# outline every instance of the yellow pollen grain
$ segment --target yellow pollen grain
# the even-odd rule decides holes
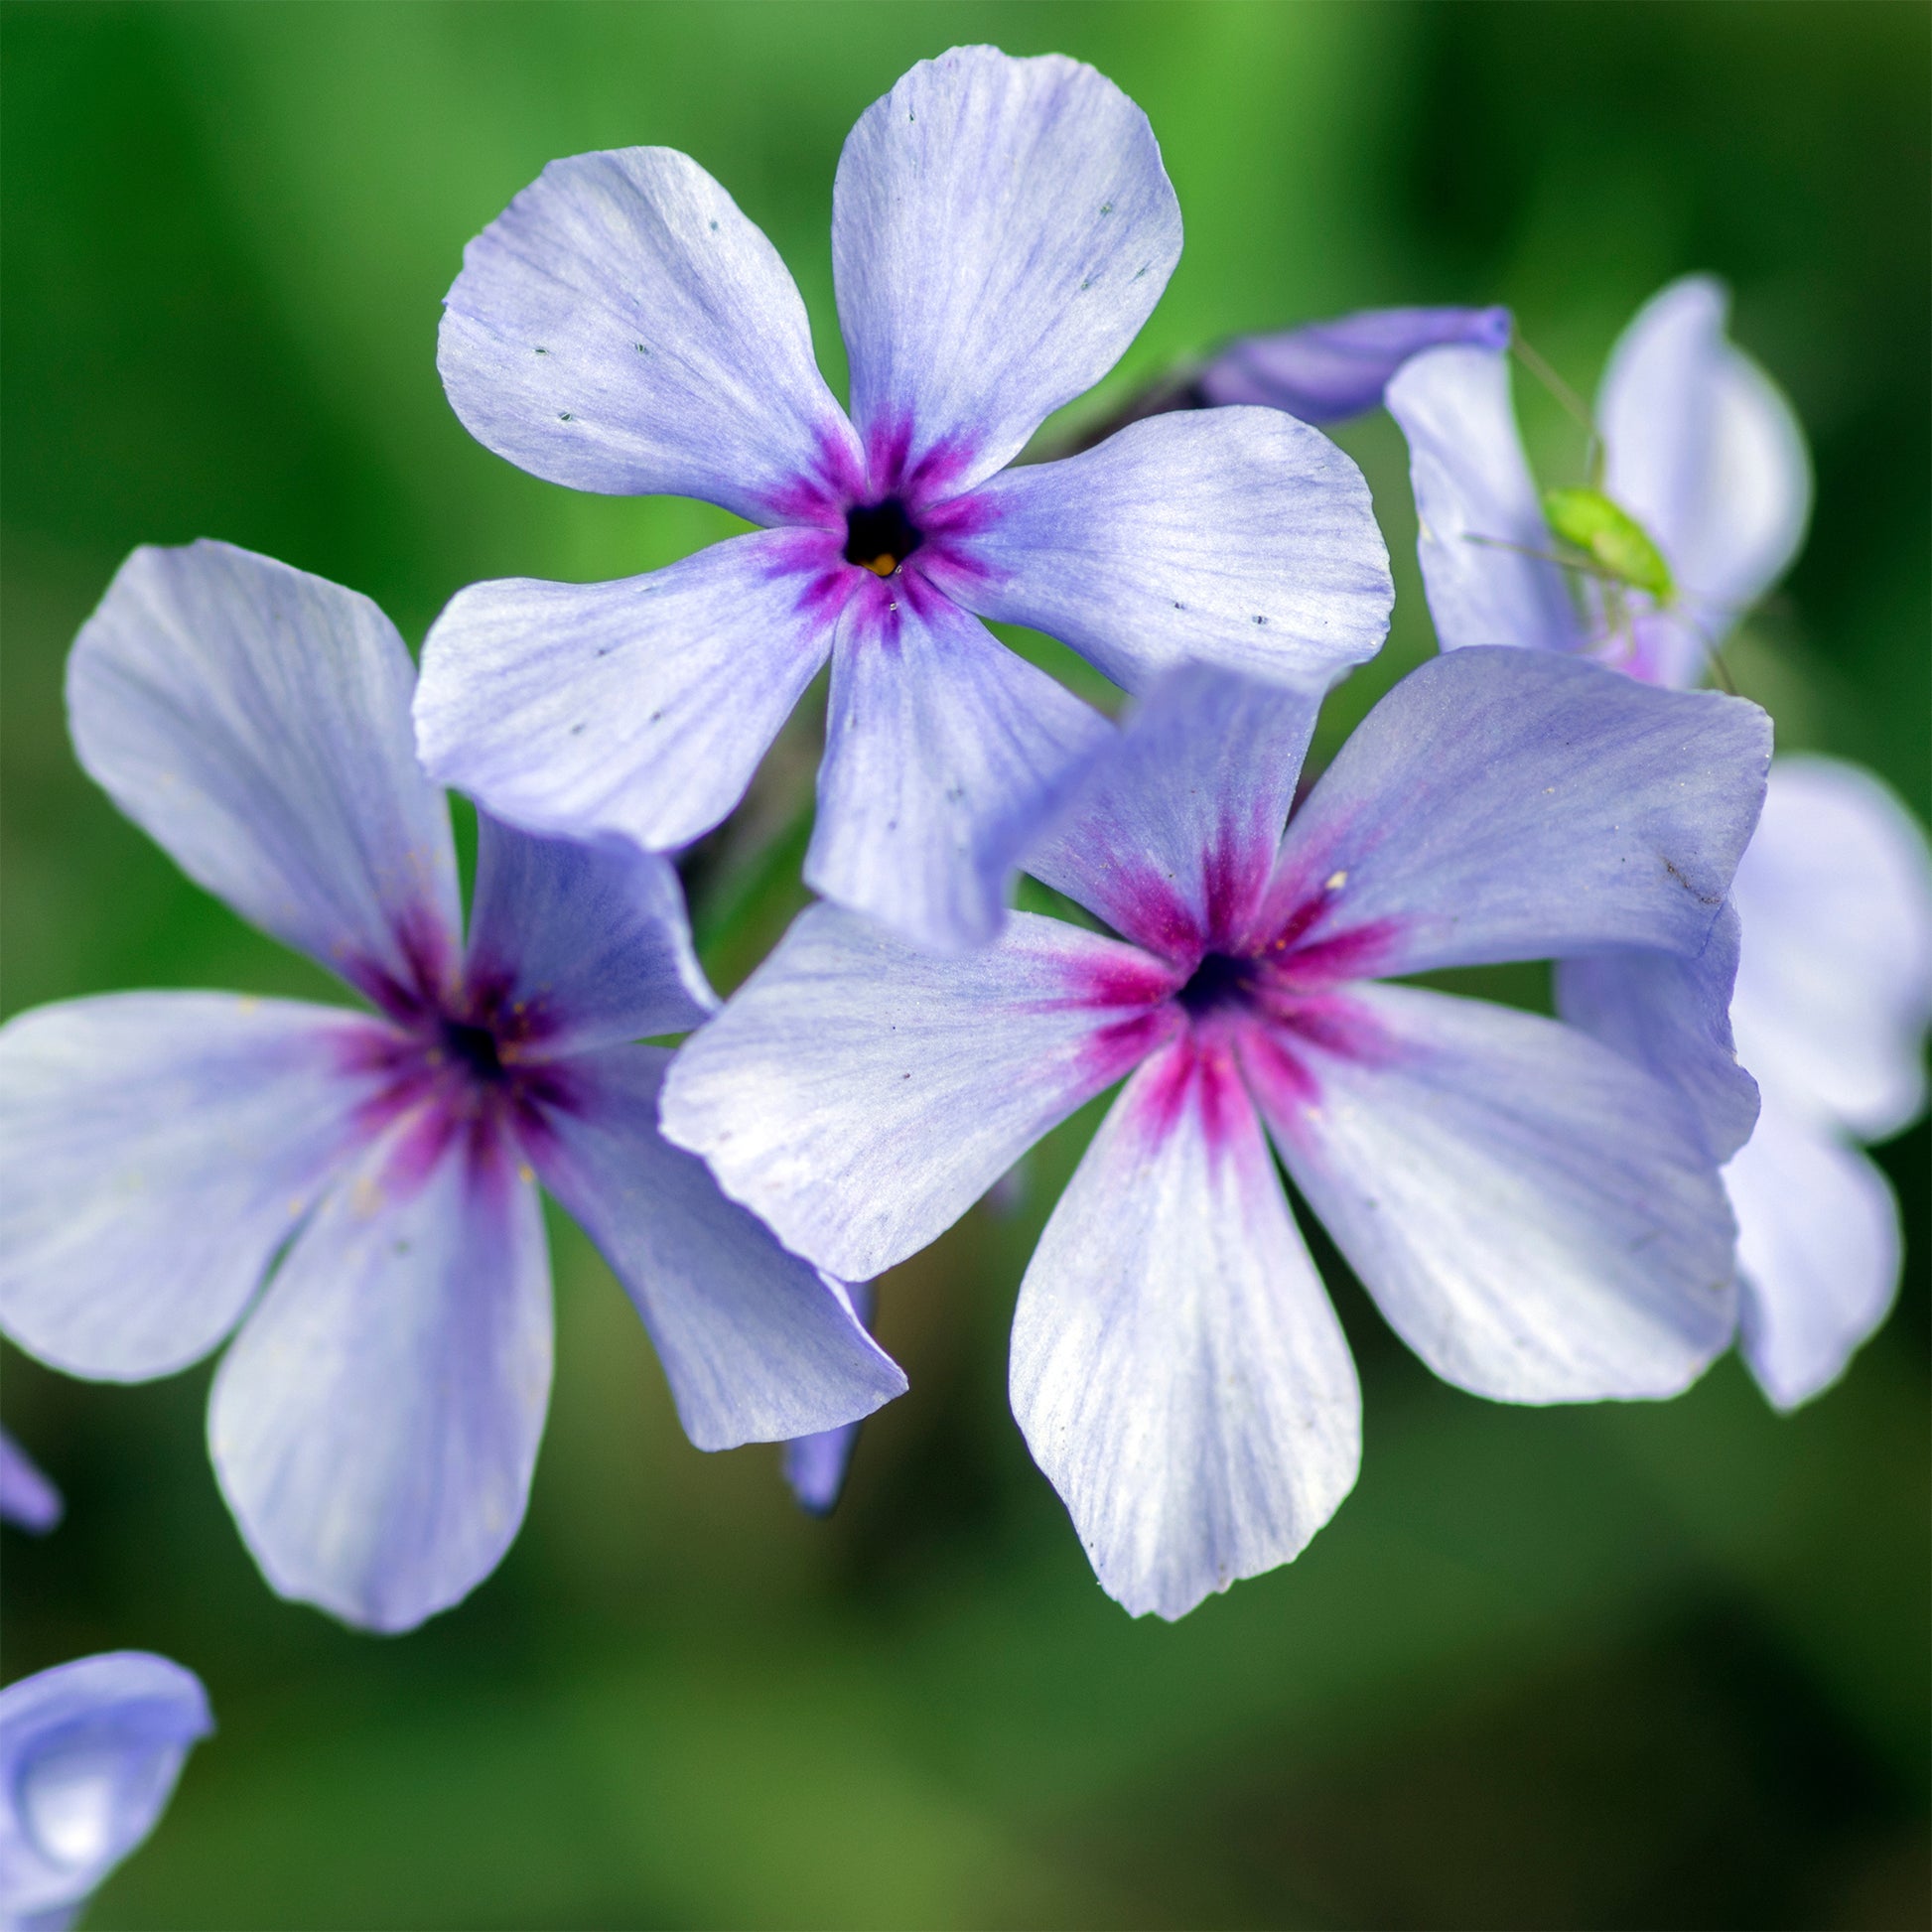
[[[1324,883],[1324,890],[1331,892],[1340,890],[1346,883],[1348,875],[1346,870],[1338,870],[1329,877]]]

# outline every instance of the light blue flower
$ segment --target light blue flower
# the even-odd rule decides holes
[[[1855,764],[1816,756],[1786,756],[1772,764],[1761,826],[1740,863],[1732,894],[1744,937],[1730,1013],[1739,1057],[1755,1076],[1764,1100],[1755,1131],[1724,1171],[1739,1225],[1741,1348],[1766,1392],[1779,1407],[1792,1408],[1838,1379],[1854,1350],[1882,1322],[1896,1295],[1903,1257],[1898,1205],[1887,1178],[1855,1143],[1886,1139],[1912,1123],[1925,1107],[1924,1047],[1932,1013],[1932,858],[1924,833],[1889,788]]]
[[[163,1657],[141,1652],[109,1652],[58,1666],[0,1689],[0,1932],[63,1932],[106,1876],[149,1836],[173,1793],[190,1747],[213,1729],[206,1692],[193,1673]]]
[[[1035,1455],[1064,1497],[1105,1587],[1133,1611],[1179,1616],[1208,1592],[1294,1557],[1351,1487],[1359,1455],[1359,1394],[1343,1338],[1292,1219],[1263,1132],[1392,1324],[1439,1375],[1482,1395],[1522,1402],[1667,1396],[1685,1388],[1733,1333],[1732,1223],[1715,1168],[1677,1091],[1569,1026],[1490,1004],[1379,981],[1432,969],[1648,943],[1679,957],[1702,953],[1759,807],[1770,731],[1757,708],[1718,695],[1661,693],[1555,655],[1477,649],[1434,659],[1385,696],[1288,821],[1318,700],[1203,666],[1175,671],[1103,754],[1028,870],[1108,923],[1119,938],[1023,913],[984,951],[938,958],[833,905],[809,908],[722,1014],[680,1051],[665,1085],[662,1123],[792,1248],[848,1279],[872,1278],[934,1239],[1048,1129],[1118,1080],[1127,1080],[1043,1232],[1021,1291],[1012,1355],[1012,1403]]]
[[[57,1526],[65,1510],[60,1492],[4,1430],[0,1430],[0,1520],[39,1535]]]
[[[661,858],[530,839],[483,817],[467,947],[446,802],[416,765],[408,724],[413,671],[400,637],[371,602],[324,581],[225,544],[134,552],[76,641],[68,667],[70,728],[88,773],[207,891],[345,978],[377,1012],[198,992],[130,993],[41,1007],[0,1029],[0,1326],[42,1361],[88,1378],[139,1381],[187,1366],[241,1324],[215,1378],[208,1421],[213,1465],[245,1539],[275,1589],[375,1629],[404,1629],[462,1597],[499,1562],[523,1516],[552,1375],[552,1312],[538,1179],[589,1231],[639,1309],[692,1441],[705,1449],[797,1436],[861,1417],[905,1387],[836,1288],[782,1249],[656,1129],[657,1092],[669,1053],[633,1040],[698,1026],[716,1005],[692,951],[676,875]]]
[[[446,305],[438,360],[454,408],[481,442],[540,477],[581,489],[703,496],[762,525],[650,575],[591,587],[512,580],[465,589],[430,631],[416,716],[426,767],[507,821],[556,835],[621,835],[658,851],[684,845],[725,816],[809,680],[831,658],[828,738],[805,879],[819,892],[940,949],[984,942],[999,926],[1013,857],[1102,724],[1060,685],[995,641],[981,618],[1028,623],[1063,640],[1129,692],[1187,657],[1321,686],[1380,646],[1392,597],[1385,553],[1359,472],[1327,439],[1275,411],[1231,410],[1157,417],[1063,462],[1009,468],[1039,422],[1108,372],[1156,305],[1181,249],[1180,215],[1146,115],[1097,71],[1057,55],[1021,61],[981,46],[918,65],[852,129],[836,176],[832,238],[839,313],[852,373],[849,417],[816,370],[803,303],[771,245],[695,162],[671,150],[641,147],[556,161],[471,245]]]
[[[1739,1218],[1742,1353],[1771,1401],[1788,1409],[1828,1387],[1890,1309],[1900,1273],[1898,1205],[1883,1174],[1855,1145],[1900,1131],[1924,1108],[1923,1045],[1932,1015],[1932,862],[1923,833],[1886,786],[1845,761],[1809,756],[1773,764],[1762,824],[1738,871],[1729,916],[1702,967],[1631,955],[1567,963],[1557,980],[1565,1016],[1690,1085]],[[1801,428],[1769,377],[1725,337],[1725,294],[1708,277],[1671,284],[1641,309],[1614,346],[1596,405],[1604,497],[1634,520],[1666,564],[1671,594],[1660,600],[1569,549],[1544,512],[1514,422],[1503,355],[1471,346],[1437,348],[1412,360],[1389,387],[1388,404],[1410,440],[1425,583],[1443,648],[1504,642],[1589,655],[1648,683],[1695,684],[1727,631],[1783,574],[1803,538],[1812,489]],[[1730,1052],[1761,1089],[1755,1113]]]
[[[1418,551],[1442,646],[1523,642],[1587,652],[1649,681],[1682,687],[1698,680],[1711,648],[1784,572],[1803,539],[1812,493],[1802,432],[1789,405],[1760,367],[1725,336],[1726,299],[1721,285],[1701,275],[1669,285],[1639,311],[1613,349],[1594,412],[1602,447],[1601,492],[1639,524],[1668,562],[1674,593],[1665,601],[1623,586],[1606,598],[1603,577],[1568,567],[1522,451],[1510,405],[1508,363],[1501,350],[1467,345],[1431,349],[1407,363],[1388,388],[1387,403],[1409,440],[1421,532]]]

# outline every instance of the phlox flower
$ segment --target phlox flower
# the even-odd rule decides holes
[[[1508,360],[1499,348],[1468,345],[1431,349],[1409,361],[1389,385],[1386,403],[1408,437],[1421,531],[1418,545],[1430,606],[1445,649],[1468,643],[1525,643],[1588,653],[1647,681],[1683,688],[1703,675],[1710,650],[1785,570],[1803,538],[1812,492],[1802,431],[1788,403],[1760,367],[1725,337],[1725,292],[1709,277],[1692,276],[1666,287],[1635,316],[1612,350],[1593,415],[1601,446],[1601,492],[1640,526],[1668,564],[1670,595],[1661,598],[1637,586],[1610,584],[1583,558],[1566,570],[1563,545],[1528,470],[1510,406]]]
[[[38,1534],[55,1528],[65,1511],[60,1492],[4,1430],[0,1429],[0,1520]]]
[[[1638,943],[1701,954],[1758,808],[1769,736],[1763,713],[1732,698],[1657,692],[1557,656],[1491,649],[1434,659],[1386,695],[1289,819],[1317,699],[1202,666],[1173,672],[1098,759],[1028,870],[1108,924],[1116,937],[1023,912],[982,952],[939,958],[837,906],[810,907],[715,1022],[685,1045],[665,1084],[663,1125],[798,1252],[851,1277],[873,1277],[934,1239],[1048,1129],[1116,1081],[1126,1081],[1047,1223],[1020,1290],[1011,1360],[1012,1407],[1035,1456],[1064,1498],[1104,1587],[1131,1610],[1178,1617],[1207,1593],[1294,1557],[1352,1486],[1359,1454],[1359,1391],[1343,1336],[1292,1218],[1266,1138],[1391,1323],[1437,1374],[1487,1397],[1524,1402],[1666,1396],[1684,1388],[1731,1337],[1733,1228],[1714,1167],[1677,1090],[1573,1029],[1541,1017],[1385,980],[1428,970]]]
[[[171,1798],[190,1748],[214,1728],[205,1690],[196,1675],[170,1660],[144,1652],[109,1652],[57,1666],[0,1689],[0,1932],[64,1932],[106,1876],[150,1835]]]
[[[1890,790],[1868,772],[1838,759],[1796,755],[1773,761],[1761,824],[1739,867],[1731,892],[1744,937],[1730,1013],[1739,1057],[1756,1078],[1763,1101],[1755,1131],[1724,1171],[1739,1224],[1741,1345],[1766,1393],[1782,1407],[1796,1406],[1838,1377],[1854,1349],[1881,1323],[1895,1296],[1903,1259],[1899,1212],[1889,1181],[1855,1143],[1884,1140],[1912,1123],[1925,1108],[1924,1043],[1932,1013],[1932,853],[1920,828]]]
[[[1149,419],[1064,462],[1009,467],[1043,418],[1096,383],[1123,353],[1158,301],[1181,248],[1180,212],[1145,114],[1094,69],[1058,56],[1019,60],[980,46],[917,65],[853,127],[837,171],[831,228],[838,311],[851,372],[849,414],[819,376],[802,300],[772,246],[696,162],[667,148],[634,148],[554,161],[468,249],[443,319],[438,361],[454,409],[481,442],[540,477],[581,489],[702,496],[761,526],[646,576],[589,586],[514,580],[468,587],[427,638],[416,720],[426,766],[505,820],[542,833],[622,836],[659,851],[686,844],[729,812],[807,682],[831,659],[827,740],[805,879],[817,891],[942,950],[982,942],[999,926],[1013,856],[1102,728],[1096,713],[991,636],[982,618],[1027,623],[1061,639],[1129,692],[1187,657],[1321,686],[1380,646],[1392,598],[1384,549],[1360,474],[1324,437],[1273,411],[1231,410]]]
[[[44,1362],[92,1379],[145,1380],[191,1364],[240,1324],[214,1380],[208,1419],[211,1459],[244,1538],[275,1589],[375,1629],[403,1629],[459,1599],[495,1567],[520,1525],[547,1404],[553,1358],[550,1276],[536,1182],[541,1179],[603,1251],[648,1326],[688,1435],[702,1449],[794,1437],[863,1416],[905,1386],[834,1285],[785,1252],[656,1129],[666,1050],[630,1041],[698,1026],[717,1004],[693,955],[676,876],[661,858],[536,840],[483,817],[467,947],[447,804],[414,760],[408,713],[414,671],[398,633],[366,598],[231,546],[135,551],[78,637],[69,663],[69,720],[81,764],[194,880],[362,993],[375,1012],[200,992],[127,993],[30,1010],[0,1030],[0,1328]]]
[[[1932,1014],[1932,859],[1923,833],[1886,786],[1845,761],[1810,756],[1774,762],[1761,825],[1737,873],[1733,903],[1703,966],[1629,954],[1567,963],[1558,973],[1559,1010],[1628,1052],[1688,1083],[1724,1171],[1739,1224],[1742,1354],[1771,1401],[1788,1409],[1830,1385],[1891,1307],[1901,1269],[1898,1212],[1888,1181],[1855,1144],[1899,1132],[1924,1106],[1923,1045]],[[1590,656],[1649,684],[1695,684],[1724,635],[1786,569],[1804,533],[1811,490],[1802,431],[1770,379],[1725,336],[1725,295],[1712,279],[1694,276],[1663,289],[1630,323],[1612,351],[1595,408],[1605,497],[1634,521],[1665,564],[1671,593],[1662,600],[1567,554],[1532,481],[1510,407],[1507,364],[1497,350],[1440,347],[1413,359],[1389,386],[1388,404],[1410,440],[1425,586],[1444,648],[1505,642]],[[1736,1055],[1762,1091],[1759,1111],[1720,1063],[1734,1032]],[[1722,994],[1736,973],[1727,1018]]]

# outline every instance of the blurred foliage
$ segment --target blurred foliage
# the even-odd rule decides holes
[[[204,1674],[219,1719],[156,1840],[101,1894],[92,1926],[1173,1925],[1902,1926],[1927,1923],[1928,1298],[1923,1244],[1894,1318],[1836,1391],[1780,1421],[1730,1361],[1676,1404],[1516,1412],[1439,1386],[1397,1346],[1316,1232],[1365,1382],[1367,1451],[1358,1491],[1301,1561],[1164,1627],[1109,1603],[1006,1414],[1004,1336],[1023,1260],[1094,1118],[1090,1108],[1028,1163],[1015,1205],[979,1211],[885,1284],[883,1332],[914,1388],[866,1430],[846,1504],[828,1525],[792,1512],[768,1449],[705,1458],[685,1445],[635,1316],[577,1233],[557,1226],[558,1378],[528,1525],[506,1565],[471,1601],[407,1639],[371,1640],[269,1595],[225,1518],[201,1444],[207,1369],[137,1389],[76,1384],[5,1355],[6,1420],[67,1490],[70,1517],[50,1540],[5,1539],[5,1676],[110,1645],[154,1646]],[[438,305],[467,239],[554,155],[646,141],[690,150],[770,234],[800,280],[836,386],[827,221],[838,145],[855,115],[914,60],[972,39],[1092,60],[1151,113],[1188,221],[1185,257],[1144,338],[1069,428],[1224,336],[1380,302],[1504,300],[1567,378],[1587,391],[1621,321],[1671,275],[1711,267],[1736,288],[1736,334],[1786,384],[1813,436],[1820,490],[1809,549],[1734,660],[1782,736],[1867,759],[1927,809],[1928,17],[1921,5],[262,5],[33,6],[0,7],[0,206],[6,255],[0,509],[6,1009],[121,985],[209,985],[341,997],[189,885],[79,777],[63,731],[60,667],[70,635],[132,544],[219,534],[372,593],[415,640],[451,592],[479,576],[611,577],[662,564],[734,526],[703,505],[583,497],[536,483],[471,443],[443,402],[432,363]],[[707,961],[735,984],[790,916],[816,729],[808,704],[742,812],[688,863]],[[1337,694],[1320,750],[1429,648],[1400,437],[1379,417],[1345,432],[1383,510],[1401,593],[1389,649]],[[1558,412],[1522,384],[1533,448],[1552,483],[1582,455]],[[1927,1221],[1925,1129],[1884,1151],[1915,1237]]]

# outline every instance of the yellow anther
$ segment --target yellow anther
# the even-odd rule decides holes
[[[898,561],[890,553],[882,553],[864,563],[864,567],[883,579],[890,578],[898,569]]]

